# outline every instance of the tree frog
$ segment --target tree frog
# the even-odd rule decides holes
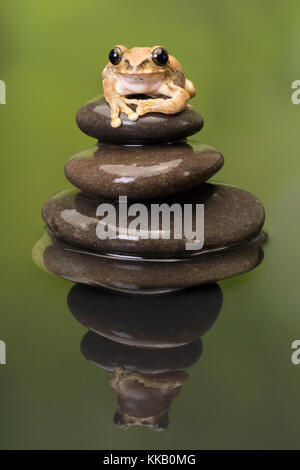
[[[183,70],[176,58],[169,55],[166,49],[160,46],[150,47],[136,47],[129,49],[123,45],[117,45],[109,52],[109,61],[102,73],[104,95],[111,109],[111,126],[117,129],[122,123],[119,115],[121,111],[125,113],[130,121],[135,121],[141,116],[147,113],[158,112],[168,114],[176,114],[184,109],[189,99],[193,97],[196,93],[193,83],[185,78]],[[150,99],[139,99],[133,96],[140,94],[147,95]],[[135,111],[128,105],[136,105]]]

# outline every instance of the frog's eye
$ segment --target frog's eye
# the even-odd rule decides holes
[[[152,59],[155,64],[159,66],[163,66],[167,64],[169,57],[168,52],[164,49],[160,47],[156,48],[155,48],[152,53]]]
[[[121,61],[123,53],[122,52],[120,48],[116,47],[110,51],[109,56],[109,61],[115,66],[119,65],[119,64]]]

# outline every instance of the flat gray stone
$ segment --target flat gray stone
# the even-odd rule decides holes
[[[115,143],[148,143],[171,142],[184,139],[200,131],[203,126],[203,118],[189,106],[179,113],[173,115],[169,115],[161,113],[150,113],[140,117],[136,122],[129,121],[126,115],[121,112],[122,125],[116,129],[111,126],[111,117],[110,108],[103,96],[95,98],[86,104],[77,112],[76,121],[78,126],[84,133],[101,141],[105,141]]]
[[[118,225],[118,218],[119,204],[114,202],[117,214],[115,227],[117,234],[115,239],[101,239],[97,236],[96,229],[100,219],[96,214],[99,205],[108,201],[88,195],[77,190],[71,189],[57,194],[47,201],[43,208],[43,217],[51,232],[58,238],[76,246],[104,253],[116,253],[138,255],[144,257],[184,257],[195,253],[190,250],[186,250],[186,243],[190,241],[183,235],[179,240],[174,237],[173,219],[171,219],[170,230],[171,230],[170,239],[162,239],[163,230],[161,226],[152,232],[150,220],[148,224],[149,229],[141,234],[133,237],[130,232],[126,235]],[[180,204],[184,215],[184,204],[204,204],[204,244],[203,249],[214,249],[233,246],[243,243],[251,239],[259,233],[264,222],[264,210],[262,205],[256,197],[250,193],[235,187],[215,184],[203,183],[199,187],[171,198],[167,198],[156,203],[164,202],[170,206],[174,203]],[[128,217],[128,224],[136,217]],[[151,214],[149,203],[147,203],[148,213]]]
[[[65,166],[65,175],[73,185],[85,192],[116,200],[121,194],[131,199],[141,200],[168,196],[182,192],[197,186],[211,177],[222,167],[224,160],[220,152],[205,144],[194,142],[180,143],[155,145],[127,146],[107,144],[99,144],[77,153],[68,160]]]

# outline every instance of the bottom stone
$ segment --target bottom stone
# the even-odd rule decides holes
[[[209,251],[188,259],[170,260],[166,259],[160,260],[142,259],[133,257],[105,255],[89,251],[85,251],[59,241],[46,232],[33,248],[33,258],[36,264],[41,268],[60,277],[71,281],[130,294],[160,294],[191,287],[199,284],[210,283],[229,278],[249,271],[256,267],[263,260],[263,252],[259,245],[265,238],[263,232],[245,245],[234,248],[229,248],[222,251]]]

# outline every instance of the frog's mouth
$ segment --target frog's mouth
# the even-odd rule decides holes
[[[132,93],[150,93],[157,89],[158,85],[162,82],[161,74],[119,74],[119,80],[123,87],[128,90]]]
[[[118,75],[123,77],[126,78],[137,80],[140,79],[152,77],[157,77],[161,75],[162,73],[166,73],[165,72],[163,69],[162,71],[158,72],[157,71],[153,72],[152,71],[136,73],[137,72],[119,72]]]

